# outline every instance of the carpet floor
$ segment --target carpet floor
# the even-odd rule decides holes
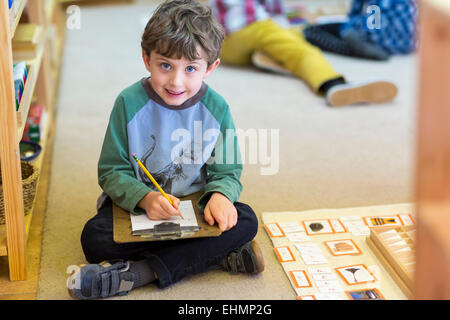
[[[241,68],[221,65],[206,83],[223,95],[230,105],[236,126],[248,133],[256,133],[259,140],[265,142],[263,134],[279,133],[273,143],[263,143],[255,163],[245,162],[242,180],[244,187],[240,201],[250,204],[260,219],[263,211],[298,211],[326,208],[340,208],[411,202],[413,198],[413,185],[415,148],[417,55],[394,57],[387,62],[373,62],[326,54],[332,65],[350,81],[356,81],[381,78],[393,81],[399,86],[399,94],[393,102],[381,105],[365,105],[333,109],[327,106],[323,97],[317,96],[298,78],[262,72],[251,67]],[[136,2],[131,4],[81,6],[81,29],[67,30],[61,78],[47,212],[44,225],[38,299],[71,299],[66,288],[66,269],[71,265],[86,263],[80,243],[80,235],[85,222],[95,214],[96,200],[101,191],[97,183],[97,162],[113,102],[122,89],[147,75],[141,59],[140,42],[143,24],[155,8],[155,3]],[[229,274],[219,270],[188,277],[168,288],[162,290],[153,285],[142,287],[119,299],[296,299],[295,295],[274,253],[269,239],[260,224],[257,239],[265,255],[266,271],[255,276]],[[249,155],[248,147],[240,146],[244,155]],[[265,169],[275,174],[264,175]]]

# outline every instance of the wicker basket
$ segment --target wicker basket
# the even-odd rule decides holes
[[[24,210],[25,215],[30,214],[33,203],[36,191],[36,187],[37,181],[39,174],[37,167],[30,163],[29,162],[21,161],[22,183],[23,192]],[[1,175],[0,173],[0,224],[5,224],[4,198],[3,191]]]

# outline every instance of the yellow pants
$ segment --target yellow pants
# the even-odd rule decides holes
[[[324,57],[320,49],[308,43],[303,36],[298,30],[292,30],[284,28],[273,21],[269,20],[258,21],[249,25],[242,29],[227,36],[224,41],[221,53],[221,60],[225,63],[239,65],[243,65],[251,63],[251,57],[253,52],[257,50],[264,52],[287,69],[303,80],[317,93],[320,86],[325,82],[329,80],[341,77],[332,67]]]

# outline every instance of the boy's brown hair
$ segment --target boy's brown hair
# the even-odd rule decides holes
[[[202,48],[207,55],[206,59],[209,67],[219,56],[222,44],[225,35],[222,27],[216,20],[210,7],[204,4],[199,3],[194,0],[169,0],[164,2],[158,7],[146,26],[141,41],[141,46],[145,53],[150,57],[150,52],[154,50],[159,54],[168,57],[174,56],[178,59],[184,57],[192,61],[200,58],[198,51],[198,45]]]

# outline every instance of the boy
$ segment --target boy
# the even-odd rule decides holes
[[[257,231],[257,217],[248,205],[237,202],[242,188],[240,181],[242,164],[225,162],[219,157],[231,154],[239,159],[239,151],[234,131],[234,126],[229,109],[224,99],[203,82],[221,62],[218,57],[224,36],[222,28],[215,20],[210,8],[190,0],[175,0],[162,3],[147,24],[141,40],[143,62],[152,76],[141,80],[122,91],[116,101],[111,114],[98,165],[98,178],[105,195],[99,199],[97,215],[87,222],[81,236],[83,251],[90,264],[82,267],[68,278],[69,292],[76,298],[87,299],[127,294],[132,289],[154,282],[161,288],[171,285],[187,275],[206,271],[219,266],[231,272],[259,273],[263,271],[264,265],[261,250],[253,239]],[[216,237],[117,244],[113,241],[112,202],[133,214],[144,213],[151,219],[164,219],[181,214],[177,208],[180,201],[177,197],[185,196],[200,191],[204,191],[197,204],[204,213],[205,220],[211,225],[216,222],[223,233]],[[138,156],[173,202],[173,207],[155,188],[131,157],[132,152]],[[188,136],[194,137],[199,131],[203,132],[203,141],[184,139]]]
[[[252,55],[258,51],[263,52],[286,69],[307,83],[314,92],[325,96],[328,105],[335,107],[361,103],[384,103],[393,100],[397,93],[397,87],[389,81],[369,81],[348,83],[343,76],[336,71],[324,57],[318,48],[308,43],[300,32],[283,27],[278,22],[278,18],[284,18],[283,0],[209,0],[212,7],[219,21],[225,28],[227,35],[223,44],[221,55],[221,60],[226,63],[237,65],[243,65],[252,63]]]

